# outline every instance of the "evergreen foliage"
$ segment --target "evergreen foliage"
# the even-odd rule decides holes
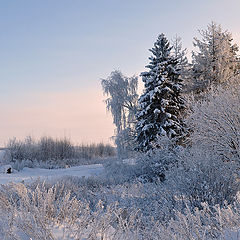
[[[150,70],[141,74],[145,86],[145,90],[139,100],[139,109],[137,115],[137,122],[136,129],[137,135],[136,139],[138,144],[137,149],[144,152],[159,146],[157,143],[160,136],[168,136],[169,138],[180,137],[183,133],[183,123],[181,118],[181,114],[184,109],[184,100],[180,95],[182,87],[182,81],[180,78],[180,70],[178,66],[178,58],[172,54],[172,48],[169,42],[163,34],[160,34],[152,49],[149,50],[153,55],[149,58],[150,62],[146,67]]]

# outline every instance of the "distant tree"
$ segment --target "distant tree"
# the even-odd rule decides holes
[[[201,41],[200,39],[194,38],[194,47],[197,47],[200,51],[192,53],[192,67],[193,89],[196,92],[203,92],[207,90],[214,84],[226,84],[234,78],[239,72],[239,60],[237,56],[238,46],[232,43],[232,35],[227,31],[223,31],[220,25],[213,22],[208,25],[206,30],[199,31],[202,37]]]
[[[183,81],[187,79],[188,77],[189,69],[189,65],[188,60],[186,54],[187,56],[187,49],[182,47],[182,41],[181,37],[180,37],[176,35],[171,41],[172,49],[172,53],[174,57],[178,60],[178,63],[176,65],[178,68],[179,69],[180,77]]]
[[[116,133],[115,140],[117,147],[118,155],[121,156],[129,150],[129,146],[131,146],[131,142],[134,138],[134,132],[135,116],[137,108],[137,102],[138,96],[137,92],[138,84],[138,78],[135,76],[131,77],[127,77],[123,75],[120,71],[113,71],[107,79],[103,79],[101,82],[104,94],[109,97],[105,100],[106,104],[107,110],[111,112],[113,117],[113,122],[116,127]]]
[[[171,138],[176,138],[182,136],[184,129],[181,114],[185,107],[183,98],[180,95],[182,87],[182,81],[180,78],[180,73],[178,57],[174,56],[169,42],[163,34],[161,34],[150,51],[152,54],[149,65],[147,66],[150,70],[141,74],[143,82],[145,83],[145,90],[139,100],[139,109],[137,115],[137,122],[136,129],[137,135],[136,139],[138,144],[137,149],[141,151],[146,152],[158,146],[158,141],[159,137],[164,136]]]

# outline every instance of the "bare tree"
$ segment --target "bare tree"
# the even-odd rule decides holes
[[[116,127],[116,132],[115,141],[117,145],[118,155],[120,156],[124,153],[127,148],[129,144],[126,144],[126,140],[127,138],[129,143],[133,137],[133,127],[135,123],[135,117],[137,106],[137,102],[138,96],[137,92],[138,84],[138,78],[135,76],[131,77],[127,77],[123,75],[120,71],[113,71],[107,79],[102,79],[102,82],[101,82],[104,94],[108,96],[106,100],[105,99],[107,110],[111,112],[113,117],[113,122]]]
[[[234,76],[236,76],[239,72],[239,60],[237,56],[238,46],[232,43],[232,36],[230,32],[222,30],[221,26],[213,22],[208,25],[206,30],[200,30],[199,32],[201,35],[202,39],[195,38],[193,43],[199,50],[192,53],[192,68],[193,88],[195,92],[203,92],[207,90],[214,84],[225,84],[230,82]]]
[[[240,90],[239,86],[235,86],[234,88],[227,90],[219,88],[217,92],[213,92],[212,94],[209,94],[208,98],[201,102],[196,103],[192,105],[193,112],[188,121],[188,125],[193,127],[194,131],[192,133],[191,138],[193,143],[199,146],[201,146],[214,152],[215,152],[225,160],[230,161],[236,161],[237,164],[240,164],[239,157],[240,159],[240,98],[239,96]]]

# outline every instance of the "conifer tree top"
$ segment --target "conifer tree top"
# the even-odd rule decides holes
[[[158,40],[154,43],[154,47],[151,49],[148,50],[153,54],[153,55],[149,57],[150,63],[145,67],[153,70],[156,66],[156,65],[162,62],[163,62],[169,58],[170,52],[172,48],[172,46],[171,48],[169,42],[167,39],[164,34],[160,34],[157,39]],[[144,75],[144,73],[140,74],[143,75]]]

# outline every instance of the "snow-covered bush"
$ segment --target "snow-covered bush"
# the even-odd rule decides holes
[[[219,88],[214,92],[205,97],[205,100],[196,102],[192,106],[193,111],[188,120],[188,126],[192,127],[191,140],[191,144],[200,147],[206,151],[214,152],[220,156],[224,162],[225,161],[235,162],[236,164],[240,164],[240,89],[237,85],[227,90]]]
[[[240,230],[239,226],[240,222],[240,198],[232,205],[226,205],[222,208],[218,205],[210,208],[207,203],[202,203],[202,210],[196,209],[192,211],[187,207],[184,213],[176,211],[175,217],[166,223],[161,223],[156,226],[154,233],[156,234],[154,239],[160,239],[164,240],[175,239],[179,240],[184,239],[197,239],[202,240],[219,239],[224,240],[228,239],[237,240],[239,239]]]
[[[29,161],[38,160],[44,161],[51,160],[57,160],[55,159],[61,160],[69,158],[74,158],[75,150],[73,145],[70,140],[66,138],[60,139],[54,139],[50,137],[41,137],[38,141],[29,136],[22,140],[17,140],[16,138],[10,139],[6,146],[9,155],[12,161],[19,160],[31,160]]]
[[[38,140],[35,140],[31,137],[26,137],[24,140],[10,139],[6,147],[5,153],[1,160],[2,164],[11,163],[15,169],[19,170],[24,167],[28,167],[61,168],[67,166],[65,165],[72,166],[82,164],[89,164],[100,163],[104,162],[105,158],[112,157],[116,155],[114,147],[109,144],[102,144],[104,143],[86,145],[74,146],[72,142],[68,139],[54,139],[50,137],[43,137]]]
[[[122,130],[114,137],[112,138],[114,139],[117,146],[122,146],[122,149],[119,151],[118,149],[118,157],[123,159],[133,157],[136,153],[134,149],[135,149],[135,131],[134,127],[128,127],[123,130]]]
[[[98,144],[83,144],[75,147],[76,152],[74,153],[76,154],[75,156],[80,159],[93,160],[91,159],[101,158],[112,157],[116,155],[116,151],[114,147],[109,144],[106,144],[100,143]]]
[[[128,163],[129,159],[125,159],[121,160],[117,159],[114,161],[111,160],[105,161],[104,166],[104,170],[103,177],[107,179],[108,179],[109,182],[114,182],[114,184],[121,184],[127,182],[131,182],[136,181],[137,177],[141,175],[142,172],[141,167],[137,166],[134,164],[130,164]],[[135,162],[135,159],[131,159],[131,160]],[[126,160],[127,162],[124,161]]]
[[[168,171],[166,173],[166,179],[165,183],[168,189],[172,191],[172,194],[180,198],[184,198],[192,208],[196,207],[201,208],[201,202],[207,202],[211,206],[218,204],[222,206],[226,203],[232,204],[236,199],[237,193],[240,191],[239,174],[237,173],[238,169],[235,164],[228,162],[223,162],[219,156],[213,153],[199,149],[196,145],[196,147],[182,151],[178,159],[178,164],[174,166]]]
[[[177,165],[179,150],[180,152],[182,148],[183,147],[174,145],[174,142],[170,140],[166,135],[165,137],[161,137],[157,142],[158,147],[157,148],[150,151],[146,154],[139,154],[137,158],[136,159],[136,169],[138,169],[138,174],[137,172],[138,179],[139,181],[144,182],[149,182],[164,181],[165,179],[165,172],[169,170],[172,166]]]
[[[185,205],[184,209],[179,208],[180,205],[171,205],[169,199],[164,199],[167,195],[163,190],[162,185],[157,185],[152,183],[142,184],[115,185],[104,187],[104,183],[96,184],[97,181],[89,181],[69,178],[61,181],[55,184],[37,182],[28,186],[21,184],[13,184],[0,187],[0,214],[1,212],[0,229],[1,237],[8,240],[13,239],[21,240],[26,239],[54,239],[69,240],[86,239],[103,240],[127,239],[131,240],[148,239],[180,239],[201,239],[205,240],[214,239],[224,239],[229,233],[237,235],[240,224],[240,207],[239,196],[232,205],[225,205],[221,207],[218,205],[210,206],[206,203],[202,203],[202,210],[189,208],[187,200],[181,200]],[[92,198],[87,199],[87,195]]]
[[[139,181],[143,183],[146,182],[154,182],[163,181],[165,178],[165,173],[171,166],[176,164],[177,160],[177,153],[181,147],[173,147],[170,140],[167,137],[162,139],[157,143],[162,144],[162,147],[150,152],[150,150],[147,154],[143,153],[135,153],[132,158],[122,159],[117,159],[114,161],[110,159],[104,163],[104,177],[106,177],[110,180],[117,184],[121,184],[127,182],[137,182]]]

